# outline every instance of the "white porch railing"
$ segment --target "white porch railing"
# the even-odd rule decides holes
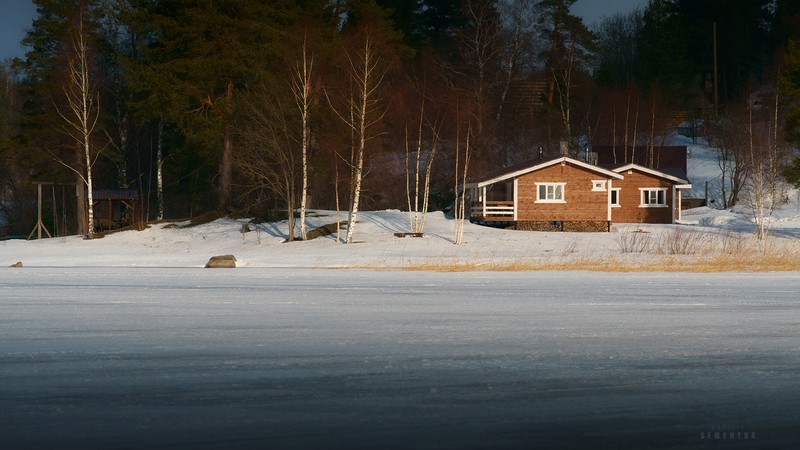
[[[472,204],[471,211],[471,217],[509,217],[513,218],[515,210],[513,201],[486,201],[485,204],[482,202],[476,202]]]

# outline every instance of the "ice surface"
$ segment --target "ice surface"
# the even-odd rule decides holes
[[[4,269],[0,275],[0,434],[4,448],[703,448],[793,448],[800,439],[800,306],[798,274],[616,274],[573,272],[481,272],[449,273],[352,270],[252,268],[219,271],[181,268],[78,268]],[[740,434],[724,440],[704,437],[716,431]]]

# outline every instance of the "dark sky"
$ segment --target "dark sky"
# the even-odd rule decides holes
[[[19,43],[30,26],[35,14],[35,8],[31,0],[0,0],[0,45],[0,61],[4,61],[9,58],[23,55],[23,50]]]
[[[620,12],[625,13],[632,11],[638,7],[643,8],[646,6],[649,0],[577,0],[572,8],[572,13],[583,18],[584,23],[590,28],[600,22],[603,17],[613,15]]]
[[[17,56],[23,56],[24,50],[19,44],[35,15],[35,8],[31,0],[0,0],[1,7],[0,12],[0,61]],[[585,24],[590,27],[598,22],[605,16],[613,15],[618,12],[627,12],[637,7],[644,7],[649,0],[578,0],[573,7],[573,14],[583,17]]]

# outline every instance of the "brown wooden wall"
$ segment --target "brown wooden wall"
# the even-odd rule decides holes
[[[621,188],[618,195],[620,207],[612,207],[612,222],[617,223],[672,223],[673,194],[672,190],[673,182],[638,171],[634,169],[620,174],[626,178],[622,180],[614,180],[612,188]],[[667,207],[654,207],[646,208],[640,207],[641,201],[641,194],[639,188],[667,188],[666,195],[666,201]]]
[[[607,180],[606,176],[600,174],[565,162],[565,165],[558,164],[518,177],[518,221],[607,221],[608,191],[602,191],[592,192],[592,180]],[[535,203],[537,198],[536,182],[565,182],[565,197],[566,203]]]

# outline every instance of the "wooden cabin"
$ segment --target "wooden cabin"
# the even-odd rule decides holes
[[[595,231],[609,231],[612,223],[672,223],[680,219],[680,190],[692,187],[684,177],[632,164],[611,168],[605,168],[568,157],[532,160],[497,171],[467,183],[471,221],[482,224],[529,230]]]

